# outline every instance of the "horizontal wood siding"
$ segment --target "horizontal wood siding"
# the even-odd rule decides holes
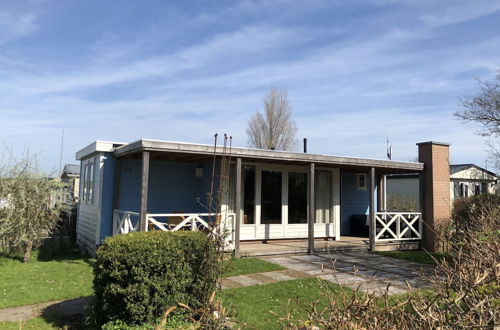
[[[205,163],[185,163],[152,161],[150,165],[148,197],[148,212],[153,213],[170,213],[174,212],[195,213],[201,213],[208,211],[202,204],[206,204],[206,200],[207,194],[210,190],[211,172],[211,164]],[[141,163],[137,160],[122,160],[120,177],[119,208],[121,210],[138,212],[140,208],[140,195]],[[195,177],[195,169],[199,166],[203,167],[203,175],[200,179]],[[216,190],[219,185],[214,185]]]
[[[358,190],[356,183],[356,173],[342,173],[341,188],[341,225],[340,227],[341,235],[350,235],[350,221],[351,215],[359,214],[368,215],[369,209],[369,189],[363,190]],[[374,196],[377,196],[376,192]]]
[[[95,173],[94,179],[96,183],[94,193],[95,193],[93,205],[83,200],[83,195],[84,189],[80,186],[80,191],[77,222],[77,240],[79,244],[84,246],[90,252],[95,250],[96,235],[97,235],[98,218],[100,210],[98,206],[99,205],[98,200],[99,195],[98,192],[99,173],[98,169]],[[82,164],[80,174],[83,179],[79,181],[81,186],[84,182],[83,175],[84,166]],[[99,156],[93,156],[95,161],[99,161]],[[87,160],[90,158],[82,159],[82,162]]]

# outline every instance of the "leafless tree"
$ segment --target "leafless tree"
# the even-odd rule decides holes
[[[482,129],[478,134],[490,137],[487,143],[490,150],[490,155],[496,166],[500,171],[500,152],[498,148],[496,139],[500,136],[500,72],[493,82],[478,80],[479,87],[479,91],[476,95],[462,97],[459,104],[465,109],[455,112],[455,116],[465,122],[475,122],[481,125]]]
[[[287,97],[287,92],[274,89],[265,94],[264,100],[264,112],[263,114],[258,111],[250,118],[246,132],[248,140],[248,146],[254,148],[292,151],[296,149],[298,144],[296,139],[297,129],[296,125],[292,117],[292,109]]]

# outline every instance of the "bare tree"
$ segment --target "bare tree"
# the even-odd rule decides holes
[[[273,89],[264,96],[264,115],[258,111],[250,118],[246,132],[248,140],[248,146],[253,148],[291,151],[297,149],[297,138],[296,140],[297,129],[296,125],[292,118],[292,109],[287,97],[287,92]]]
[[[475,122],[481,124],[482,130],[478,133],[481,135],[491,137],[487,143],[490,149],[490,155],[496,166],[500,171],[500,152],[497,146],[496,138],[500,137],[500,74],[498,74],[495,81],[491,82],[478,80],[479,87],[479,91],[476,95],[462,97],[459,104],[465,109],[455,112],[455,116],[465,122]]]

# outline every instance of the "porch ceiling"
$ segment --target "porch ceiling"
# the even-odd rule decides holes
[[[233,147],[231,151],[232,158],[240,157],[245,161],[257,162],[264,163],[304,165],[314,163],[320,166],[335,166],[347,171],[365,171],[372,167],[377,168],[378,173],[398,173],[419,172],[423,170],[425,164],[416,162],[405,162],[363,158],[343,157],[324,155],[254,149]],[[150,151],[153,160],[163,160],[197,162],[208,161],[212,159],[214,152],[214,147],[210,145],[184,143],[163,141],[147,140],[142,139],[119,147],[114,150],[115,157],[131,158],[140,157],[141,151]],[[223,152],[223,148],[219,146],[216,151],[219,156]]]

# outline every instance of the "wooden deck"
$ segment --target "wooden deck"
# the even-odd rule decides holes
[[[259,241],[242,241],[240,244],[240,254],[242,257],[249,256],[263,256],[289,254],[307,254],[307,239],[298,239],[296,240],[268,240],[267,242]],[[315,239],[315,251],[319,252],[362,251],[369,251],[369,239],[366,237],[343,236],[340,241],[320,239]],[[419,242],[391,242],[377,243],[377,250],[385,251],[388,250],[415,250],[419,248]]]

